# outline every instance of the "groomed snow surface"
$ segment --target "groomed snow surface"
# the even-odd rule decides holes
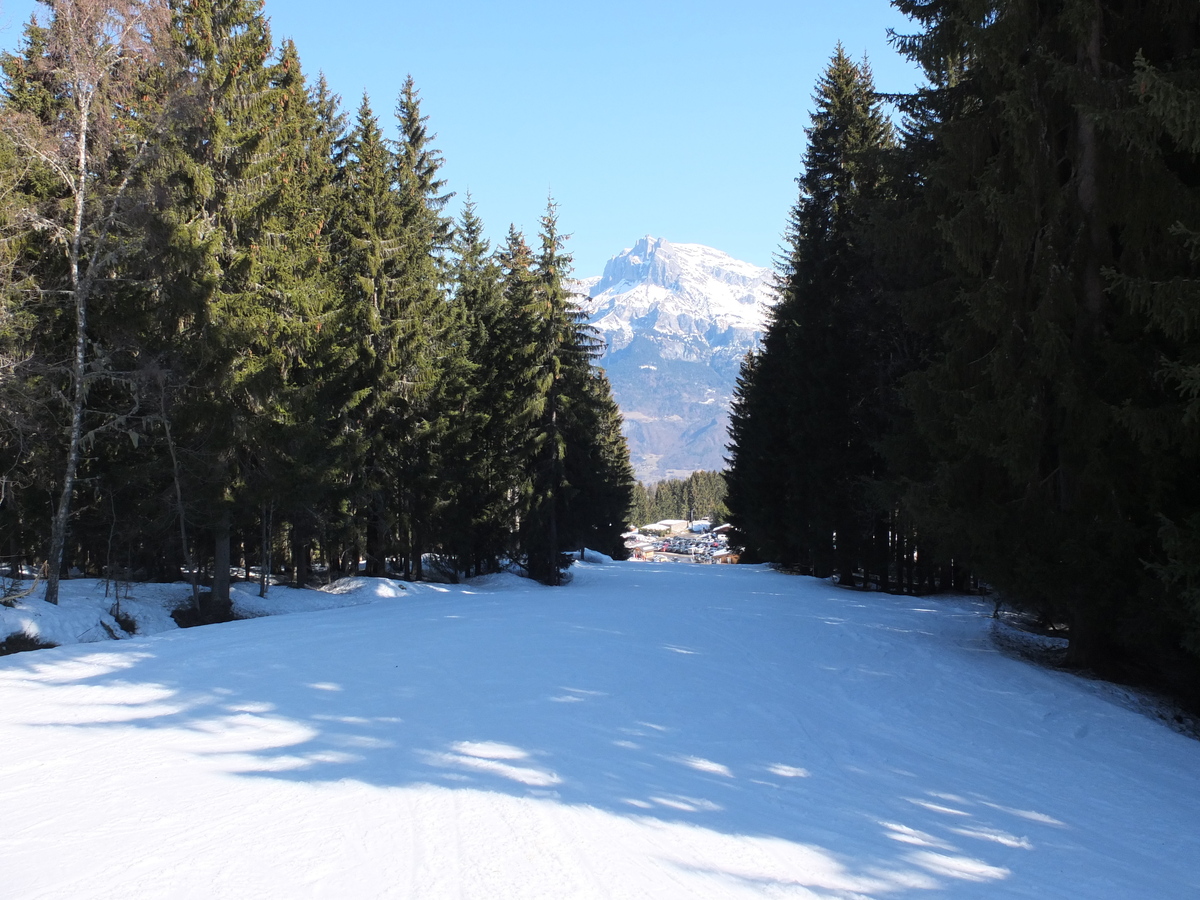
[[[0,895],[15,898],[919,898],[1194,898],[1200,895],[1200,744],[1121,704],[1101,685],[1011,659],[993,644],[988,607],[967,599],[937,600],[859,594],[756,567],[577,563],[572,585],[552,590],[507,575],[453,588],[359,581],[306,603],[357,605],[14,655],[0,659]],[[270,597],[303,606],[298,593],[277,588]]]

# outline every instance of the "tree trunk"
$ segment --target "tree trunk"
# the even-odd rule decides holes
[[[1076,597],[1068,636],[1069,640],[1066,656],[1064,662],[1067,666],[1078,668],[1088,668],[1100,671],[1105,670],[1111,661],[1111,648],[1099,617],[1086,598]]]
[[[214,530],[214,569],[212,583],[212,599],[214,607],[221,608],[230,602],[230,515],[228,510],[223,509]]]
[[[385,530],[382,512],[378,508],[379,504],[377,500],[371,504],[366,531],[367,546],[366,551],[366,575],[374,577],[379,577],[386,574],[386,547],[384,534]]]
[[[187,532],[186,512],[182,493],[180,468],[175,445],[168,420],[164,409],[164,429],[172,465],[173,483],[179,521],[180,537],[184,560],[188,569],[194,609],[199,613],[200,609],[200,595],[198,581],[198,568],[193,559]]]
[[[292,587],[297,589],[306,587],[309,579],[311,548],[311,542],[301,536],[298,536],[293,527],[293,545],[292,549],[294,565]]]
[[[416,581],[422,580],[423,576],[423,547],[422,538],[417,528],[411,529],[410,546],[411,570],[412,575],[411,580]]]
[[[261,523],[260,554],[260,597],[264,598],[268,595],[272,571],[273,509],[273,504],[262,506],[260,515]]]
[[[67,455],[62,488],[53,519],[48,564],[48,579],[45,600],[57,605],[66,534],[76,473],[81,454],[82,424],[86,395],[87,292],[88,280],[81,278],[80,267],[87,179],[87,138],[89,126],[89,104],[84,100],[81,104],[80,130],[76,137],[77,151],[75,178],[73,231],[69,255],[69,268],[72,298],[74,302],[76,331],[71,373],[74,389],[73,393]]]

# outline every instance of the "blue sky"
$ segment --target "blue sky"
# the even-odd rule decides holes
[[[887,28],[905,32],[910,24],[883,0],[744,0],[740,3],[672,0],[657,2],[562,0],[462,0],[420,4],[375,0],[266,0],[274,37],[294,39],[309,77],[322,71],[352,113],[366,90],[384,126],[391,130],[396,95],[406,74],[412,73],[446,162],[443,172],[460,200],[469,190],[495,243],[513,222],[533,237],[549,193],[557,200],[578,276],[600,274],[606,260],[647,233],[678,242],[704,243],[759,265],[770,265],[795,195],[813,87],[839,39],[852,56],[868,55],[880,90],[908,91],[918,74],[887,45]],[[35,0],[0,0],[0,48],[15,48]]]

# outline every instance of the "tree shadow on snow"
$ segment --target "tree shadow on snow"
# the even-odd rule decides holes
[[[1084,850],[1071,844],[1065,801],[1047,801],[1053,774],[1032,772],[1001,748],[971,747],[1021,780],[1002,798],[976,792],[978,760],[915,759],[902,722],[861,723],[891,686],[886,662],[847,673],[821,651],[820,634],[840,627],[838,598],[797,608],[794,579],[709,572],[687,575],[697,587],[666,598],[646,597],[645,615],[632,614],[629,602],[598,603],[588,587],[492,592],[461,588],[418,594],[400,602],[225,625],[116,645],[59,649],[25,662],[23,676],[51,684],[103,688],[104,703],[63,718],[80,727],[173,730],[195,756],[217,756],[226,770],[246,778],[322,783],[348,779],[379,787],[482,791],[597,810],[626,819],[712,833],[710,860],[677,859],[679,868],[708,871],[763,892],[801,885],[833,896],[943,892],[958,898],[993,897],[999,881],[1017,894],[1033,850],[1054,846],[1068,868],[1085,868]],[[744,839],[790,860],[794,875],[745,862]]]

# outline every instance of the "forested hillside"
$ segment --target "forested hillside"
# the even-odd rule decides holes
[[[634,485],[632,506],[629,516],[631,525],[639,526],[670,519],[684,520],[707,519],[714,525],[723,524],[728,517],[726,505],[726,484],[722,472],[706,471],[695,471],[685,479],[666,479],[647,486],[640,482]]]
[[[882,98],[875,93],[869,66],[838,49],[817,88],[804,165],[778,274],[780,297],[761,350],[745,361],[733,412],[729,508],[746,544],[760,556],[860,587],[919,592],[964,585],[969,575],[986,580],[1006,600],[1070,630],[1069,662],[1184,687],[1200,700],[1200,315],[1200,7],[1193,3],[1072,0],[1057,4],[895,0],[913,20],[914,33],[893,38],[898,49],[923,67],[928,86],[908,96]],[[900,112],[894,126],[885,113],[888,98]]]
[[[431,557],[448,577],[491,571],[510,559],[544,582],[558,582],[564,549],[584,546],[617,553],[633,479],[609,384],[595,364],[600,345],[564,285],[572,263],[551,202],[532,245],[514,228],[494,251],[469,201],[457,223],[444,214],[450,195],[427,116],[411,77],[397,91],[395,140],[388,139],[367,96],[348,115],[322,79],[306,80],[296,46],[273,44],[261,0],[58,0],[26,28],[23,50],[0,59],[0,555],[7,567],[44,570],[49,602],[56,602],[59,576],[69,569],[208,583],[214,604],[227,603],[230,568],[284,573],[303,585],[318,562],[331,575],[357,570],[419,578]]]

